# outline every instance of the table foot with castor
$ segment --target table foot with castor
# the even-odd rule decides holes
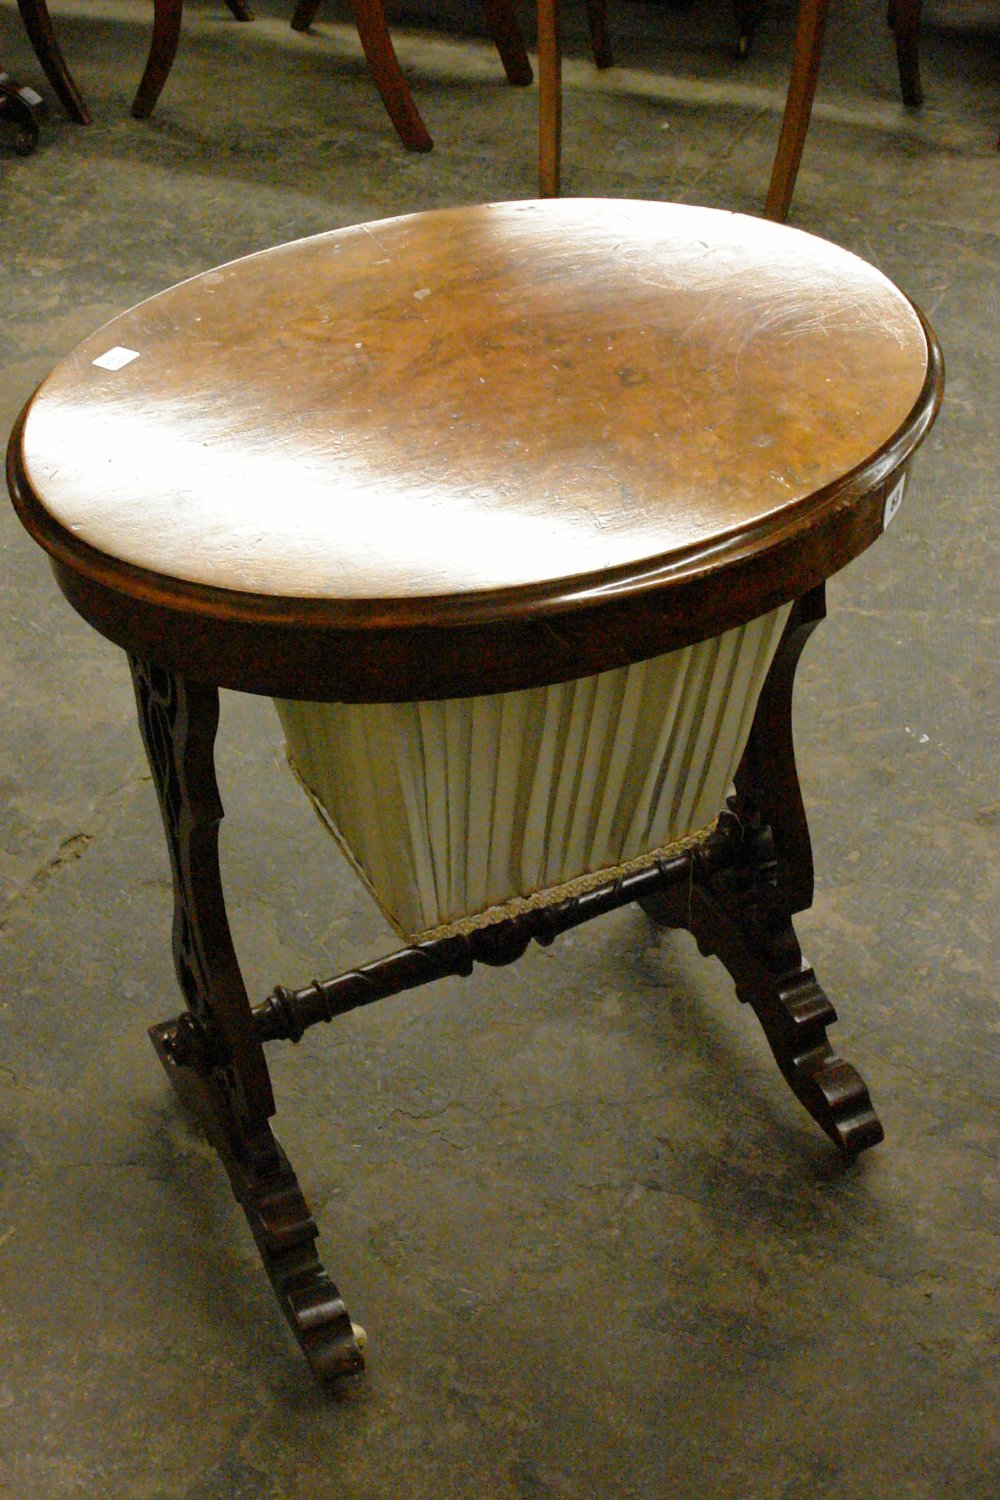
[[[229,931],[218,859],[218,829],[223,813],[214,770],[214,743],[219,711],[218,692],[130,658],[140,725],[160,804],[173,875],[174,901],[173,945],[175,969],[189,1008],[180,1019],[151,1028],[151,1040],[176,1092],[197,1117],[218,1152],[248,1222],[281,1307],[315,1375],[323,1381],[362,1370],[364,1362],[352,1324],[337,1289],[316,1254],[317,1227],[291,1165],[267,1123],[274,1110],[270,1080]]]
[[[316,1252],[317,1225],[286,1154],[266,1125],[252,1136],[241,1133],[233,1120],[224,1095],[190,1053],[186,1026],[173,1020],[150,1028],[150,1038],[172,1085],[185,1107],[193,1114],[220,1156],[235,1196],[243,1210],[279,1304],[316,1378],[324,1384],[364,1369],[365,1331],[352,1322],[336,1286],[328,1275]]]

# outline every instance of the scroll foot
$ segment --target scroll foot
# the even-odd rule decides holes
[[[702,955],[719,957],[735,982],[738,998],[753,1007],[781,1073],[805,1109],[844,1154],[852,1157],[883,1140],[884,1133],[861,1075],[834,1051],[825,1030],[837,1020],[835,1009],[801,954],[790,918],[774,923],[767,920],[765,900],[771,863],[759,856],[772,847],[768,830],[745,839],[737,822],[728,817],[720,827],[724,837],[715,843],[711,868],[696,859],[691,885],[640,901],[647,915],[659,925],[692,931]],[[728,842],[732,854],[728,860],[724,853]]]
[[[834,1008],[803,959],[791,918],[813,903],[813,866],[811,844],[796,770],[792,733],[792,695],[796,666],[806,641],[825,611],[822,587],[796,600],[768,674],[736,779],[736,791],[720,818],[717,833],[694,857],[689,887],[667,890],[639,903],[658,924],[692,931],[703,954],[717,956],[733,978],[739,998],[753,1007],[783,1076],[811,1116],[845,1155],[853,1156],[883,1140],[884,1134],[861,1076],[833,1050],[825,1031],[837,1018]]]
[[[190,1045],[191,1029],[185,1018],[150,1028],[151,1041],[180,1100],[194,1112],[224,1164],[234,1193],[245,1214],[281,1308],[316,1378],[325,1384],[364,1369],[364,1331],[352,1323],[338,1291],[315,1252],[318,1230],[290,1163],[267,1125],[260,1126],[250,1135],[240,1132],[227,1116],[228,1105],[222,1092],[216,1093],[208,1075],[180,1060]]]
[[[753,1007],[783,1076],[807,1111],[844,1154],[852,1157],[884,1140],[884,1130],[874,1110],[867,1087],[858,1072],[835,1052],[827,1037],[826,1028],[837,1020],[835,1009],[817,981],[812,970],[803,964],[798,974],[772,978],[745,997]]]

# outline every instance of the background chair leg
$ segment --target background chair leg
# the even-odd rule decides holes
[[[153,30],[150,49],[143,75],[132,104],[131,113],[134,118],[144,119],[150,116],[159,98],[172,66],[177,51],[182,19],[182,0],[154,0],[154,13]]]
[[[182,0],[154,0],[154,19],[152,40],[146,66],[130,111],[134,118],[144,119],[151,115],[168,77],[177,51],[182,19]],[[247,22],[253,20],[253,13],[243,0],[226,0],[229,10],[238,21]]]
[[[382,0],[348,0],[369,70],[396,131],[406,148],[420,153],[432,149],[432,139],[418,111],[396,55],[388,29]],[[298,0],[291,22],[292,29],[306,31],[317,14],[323,0]]]
[[[695,863],[690,887],[677,887],[640,903],[655,922],[692,931],[701,952],[719,957],[736,984],[738,998],[753,1007],[783,1076],[811,1116],[846,1155],[854,1155],[884,1139],[864,1080],[831,1047],[825,1031],[837,1014],[803,957],[791,922],[794,914],[810,906],[814,889],[811,844],[795,766],[791,712],[795,669],[807,638],[825,613],[822,587],[804,596],[793,609],[761,695],[747,747],[736,778],[736,793],[719,826],[730,842],[730,857],[712,868]]]
[[[349,0],[350,6],[368,66],[392,123],[406,148],[418,152],[431,150],[433,142],[417,109],[397,58],[389,33],[382,0]]]
[[[298,0],[291,22],[291,27],[297,31],[306,31],[311,24],[324,0]]]
[[[889,8],[888,21],[894,33],[898,69],[903,100],[908,106],[919,107],[923,102],[923,93],[919,69],[919,32],[921,8],[921,0],[894,0]]]
[[[749,57],[760,21],[763,9],[762,0],[733,0],[733,10],[738,32],[737,52],[740,59]]]
[[[613,66],[613,57],[607,18],[607,0],[587,0],[588,23],[592,50],[596,66],[602,70]]]
[[[57,40],[45,0],[18,0],[19,10],[32,47],[47,78],[70,118],[77,123],[88,124],[91,118],[83,97],[69,71]]]
[[[519,25],[509,0],[486,0],[485,15],[487,28],[496,46],[508,80],[513,85],[521,87],[530,85],[533,81],[533,73]]]
[[[218,861],[218,829],[223,813],[214,771],[214,742],[219,713],[218,691],[132,659],[131,665],[142,734],[160,804],[174,883],[173,951],[176,974],[189,1009],[177,1020],[151,1029],[154,1046],[179,1096],[196,1112],[222,1160],[251,1229],[281,1307],[317,1378],[328,1380],[360,1370],[364,1364],[354,1329],[338,1292],[315,1253],[317,1229],[293,1171],[267,1123],[275,1111],[271,1083],[230,934]]]
[[[829,0],[800,0],[790,80],[780,134],[764,211],[765,216],[779,222],[786,221],[809,124],[820,64]]]
[[[496,45],[509,82],[518,86],[529,86],[533,80],[533,74],[521,32],[509,0],[486,0],[486,22],[489,33]],[[291,22],[292,29],[300,32],[309,29],[324,0],[298,0]]]
[[[562,116],[561,59],[558,8],[558,0],[537,0],[537,36],[539,69],[539,197],[553,197],[559,195],[561,172],[561,132]]]
[[[537,39],[539,63],[539,197],[558,197],[561,181],[562,85],[558,0],[537,0]],[[588,19],[592,49],[597,67],[603,69],[614,65],[607,20],[606,0],[587,0]]]

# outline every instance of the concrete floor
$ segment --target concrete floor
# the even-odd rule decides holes
[[[73,616],[11,513],[1,514],[0,789],[0,1496],[190,1500],[752,1497],[756,1500],[993,1500],[1000,1490],[996,1329],[1000,847],[996,497],[1000,180],[997,33],[969,26],[970,9],[929,10],[923,48],[927,103],[919,114],[901,106],[881,0],[834,3],[829,48],[791,221],[858,251],[892,275],[935,321],[949,363],[948,397],[905,510],[885,539],[830,586],[830,620],[812,641],[800,678],[798,741],[817,854],[818,900],[799,926],[806,950],[842,1012],[836,1043],[864,1071],[888,1132],[884,1146],[845,1167],[787,1091],[721,971],[683,938],[659,939],[635,909],[604,920],[509,968],[386,1002],[275,1054],[278,1127],[319,1215],[327,1260],[370,1340],[370,1372],[329,1399],[311,1387],[211,1153],[174,1106],[143,1029],[178,1009],[169,959],[169,880],[122,657]],[[0,414],[5,432],[36,382],[82,335],[141,297],[220,261],[283,239],[408,209],[533,193],[536,94],[507,88],[470,6],[412,0],[394,34],[437,146],[427,158],[400,149],[365,72],[343,9],[324,11],[314,34],[297,38],[272,0],[254,26],[236,26],[220,3],[189,7],[176,68],[151,123],[127,116],[148,36],[148,9],[110,0],[54,0],[60,38],[96,118],[83,130],[52,109],[37,155],[20,161],[3,139]],[[580,7],[567,7],[566,192],[673,199],[758,211],[766,184],[793,29],[790,8],[769,7],[753,58],[738,66],[724,7],[681,13],[630,3],[611,11],[620,67],[598,80],[586,58]],[[278,722],[267,702],[227,697],[223,711],[224,852],[236,935],[253,996],[386,952],[392,939],[282,771]],[[0,0],[2,58],[24,81],[41,82],[11,0]]]

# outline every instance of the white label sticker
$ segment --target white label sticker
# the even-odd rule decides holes
[[[906,477],[905,475],[901,475],[895,486],[887,495],[884,503],[883,516],[883,530],[887,529],[889,525],[896,515],[903,501]]]
[[[127,348],[123,346],[115,346],[92,362],[94,366],[112,371],[116,371],[124,367],[139,357],[139,352]]]

